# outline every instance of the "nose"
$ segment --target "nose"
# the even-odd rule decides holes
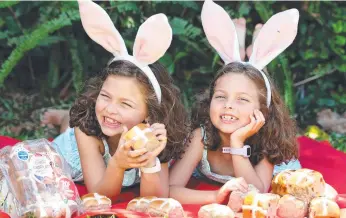
[[[227,109],[232,109],[233,108],[232,103],[232,102],[233,101],[229,100],[225,102],[224,108]]]
[[[117,114],[118,112],[118,110],[116,104],[108,104],[106,108],[106,112],[110,114]]]

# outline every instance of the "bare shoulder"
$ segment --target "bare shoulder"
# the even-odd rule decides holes
[[[95,150],[97,149],[100,153],[102,146],[103,148],[103,143],[101,139],[97,137],[93,136],[89,136],[87,135],[77,127],[74,128],[74,129],[78,147],[80,148],[84,147],[88,147],[88,150],[93,149],[91,150]]]
[[[203,138],[201,131],[201,128],[196,128],[192,133],[192,137],[191,135],[190,142],[188,144],[188,148],[186,153],[193,153],[202,155],[203,149],[204,149]]]

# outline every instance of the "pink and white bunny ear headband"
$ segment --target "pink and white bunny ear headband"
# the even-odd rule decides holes
[[[164,14],[157,14],[150,17],[139,27],[136,37],[133,49],[133,56],[129,55],[123,39],[104,9],[90,0],[78,0],[81,20],[84,28],[89,37],[115,56],[112,62],[118,60],[126,60],[131,62],[143,71],[148,78],[152,85],[159,102],[161,102],[161,88],[154,74],[148,65],[153,63],[163,56],[171,44],[172,38],[172,31],[167,18]]]
[[[256,68],[261,72],[267,89],[267,107],[269,108],[271,101],[271,87],[267,76],[263,73],[262,69],[276,57],[281,53],[292,43],[296,36],[297,32],[299,17],[299,13],[297,9],[291,9],[273,15],[265,24],[260,31],[254,42],[252,55],[251,56],[246,64],[250,64]],[[210,0],[205,0],[202,10],[201,17],[203,28],[209,42],[215,49],[226,64],[233,62],[242,62],[239,53],[239,45],[235,26],[230,17],[224,9]]]

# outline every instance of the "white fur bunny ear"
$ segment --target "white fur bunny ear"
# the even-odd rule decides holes
[[[202,10],[201,17],[203,28],[209,42],[216,50],[225,63],[226,64],[236,61],[241,61],[239,50],[239,44],[235,27],[230,17],[227,13],[223,8],[216,4],[211,0],[205,0]]]
[[[90,0],[78,0],[81,20],[84,29],[91,39],[103,47],[114,55],[124,55],[128,54],[124,41],[120,34],[115,27],[112,21],[106,12],[98,5]]]
[[[133,51],[133,55],[139,63],[151,64],[155,62],[165,54],[171,43],[172,39],[172,30],[167,19],[166,15],[162,14],[157,14],[148,18],[139,28],[134,45]]]
[[[299,19],[299,11],[296,9],[291,9],[276,14],[271,17],[265,24],[260,31],[254,43],[253,47],[253,51],[251,56],[249,62],[258,69],[262,69],[270,62],[288,47],[294,40],[297,34],[298,23]]]

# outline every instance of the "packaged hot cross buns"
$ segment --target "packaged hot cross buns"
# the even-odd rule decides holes
[[[279,173],[273,178],[272,183],[272,193],[278,194],[282,196],[286,194],[290,194],[296,197],[298,197],[306,202],[310,202],[311,199],[315,197],[323,196],[325,192],[325,186],[326,184],[323,178],[322,174],[316,171],[308,169],[300,169],[296,170],[286,170]]]
[[[233,218],[235,217],[235,213],[232,210],[232,209],[225,205],[223,205],[214,203],[212,204],[205,205],[201,207],[198,213],[198,218]]]
[[[160,142],[158,141],[156,137],[153,133],[152,129],[145,124],[142,123],[135,126],[126,133],[124,137],[127,142],[132,141],[133,143],[132,148],[135,150],[146,147],[148,151],[152,151],[156,149],[156,148],[160,146]]]
[[[18,143],[14,146],[5,148],[8,155],[3,155],[1,159],[0,167],[10,188],[11,192],[14,196],[16,202],[17,208],[16,208],[18,216],[23,217],[48,217],[52,218],[69,217],[81,213],[81,203],[77,189],[70,176],[69,168],[62,158],[54,149],[49,141],[45,139],[39,139],[37,140],[30,140]]]
[[[81,198],[84,209],[86,211],[103,210],[111,208],[112,204],[112,202],[108,197],[101,195],[100,195],[97,193],[88,193],[90,194],[83,195]]]

